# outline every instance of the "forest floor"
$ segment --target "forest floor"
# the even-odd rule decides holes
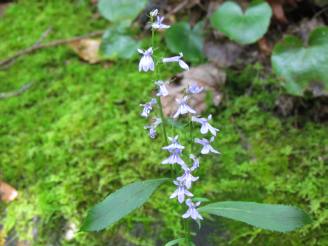
[[[137,60],[91,65],[80,60],[69,47],[63,45],[38,51],[20,58],[8,68],[0,70],[0,92],[13,91],[28,83],[32,83],[31,87],[21,95],[0,101],[0,178],[15,187],[20,194],[16,200],[8,204],[0,203],[1,236],[6,235],[12,242],[25,241],[32,245],[159,245],[181,236],[183,229],[180,219],[182,211],[173,200],[166,199],[172,191],[172,186],[162,187],[161,192],[156,193],[146,205],[111,229],[96,233],[79,233],[71,240],[67,240],[67,232],[73,227],[79,228],[86,214],[87,209],[121,186],[137,180],[164,176],[169,172],[158,163],[166,156],[160,149],[162,145],[159,141],[151,142],[144,128],[145,121],[140,116],[140,104],[149,99],[153,86],[149,75],[137,72]],[[241,223],[216,218],[204,224],[194,240],[197,245],[226,245],[230,242],[235,245],[327,245],[328,217],[327,202],[328,192],[327,165],[328,128],[325,123],[316,122],[304,115],[280,116],[276,113],[276,101],[283,91],[274,77],[260,78],[261,68],[250,65],[241,72],[228,71],[223,103],[218,108],[211,104],[205,113],[212,113],[214,125],[220,129],[220,134],[214,145],[222,154],[203,162],[198,174],[200,181],[193,191],[199,197],[206,197],[212,201],[223,200],[239,200],[288,204],[300,207],[311,215],[314,223],[295,232],[283,234],[260,230]],[[51,27],[52,31],[46,40],[67,38],[106,28],[106,21],[94,18],[91,7],[65,0],[51,1],[31,0],[10,4],[0,18],[0,61],[21,49],[32,46],[44,31]],[[169,77],[174,71],[166,70],[163,75]]]

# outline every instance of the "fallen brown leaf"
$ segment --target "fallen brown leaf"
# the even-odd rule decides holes
[[[282,0],[268,0],[268,1],[272,8],[273,15],[280,23],[284,23],[282,24],[288,23],[288,21],[286,17],[284,12],[283,5],[284,1]]]
[[[0,181],[0,199],[3,201],[8,202],[12,201],[17,198],[18,194],[18,193],[13,187],[8,184],[4,182]]]
[[[5,10],[11,3],[11,1],[3,1],[3,3],[0,2],[0,16],[2,16]]]
[[[223,95],[222,90],[225,83],[226,77],[225,72],[213,64],[205,64],[192,68],[188,71],[179,74],[174,77],[173,80],[167,87],[169,95],[160,99],[163,105],[163,111],[166,116],[171,116],[175,113],[177,109],[177,105],[175,99],[183,97],[185,90],[189,85],[194,84],[204,87],[204,91],[196,97],[191,97],[189,104],[194,109],[199,113],[205,110],[207,107],[205,100],[206,96],[206,92],[211,91],[213,96],[213,104],[218,106],[222,100]]]
[[[206,41],[204,47],[204,52],[209,61],[216,64],[217,66],[222,67],[228,67],[234,65],[242,52],[242,47],[234,43],[230,42],[229,41],[225,42],[224,41],[220,42]]]
[[[260,50],[263,55],[267,56],[271,54],[272,50],[272,48],[267,39],[263,37],[264,38],[262,38],[258,41],[258,45]]]
[[[94,64],[100,62],[99,49],[101,41],[97,39],[82,39],[80,40],[74,41],[70,43],[69,44],[69,45],[82,60],[89,62],[87,63]]]

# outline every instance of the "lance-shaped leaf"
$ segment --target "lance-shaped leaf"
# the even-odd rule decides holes
[[[198,208],[198,211],[202,213],[207,213],[224,217],[244,222],[257,227],[274,231],[282,232],[286,232],[291,231],[302,226],[311,222],[311,220],[307,214],[301,210],[297,208],[290,206],[284,205],[280,205],[264,204],[252,202],[230,201],[220,202],[212,203],[202,207]]]
[[[164,182],[170,179],[166,178],[162,178],[136,182],[128,185],[122,188],[111,194],[107,197],[101,202],[96,205],[89,211],[81,229],[83,231],[98,231],[112,225],[131,212],[145,203],[156,189]]]
[[[328,86],[328,27],[319,27],[310,34],[307,47],[305,47],[303,43],[299,38],[292,36],[286,36],[283,41],[279,43],[274,47],[271,59],[274,72],[285,80],[284,86],[287,92],[294,95],[303,95],[304,90],[309,86],[310,82],[322,82],[327,92]]]
[[[244,13],[238,4],[228,1],[221,5],[213,14],[210,19],[213,26],[226,35],[231,39],[241,44],[250,44],[255,42],[261,38],[267,31],[269,26],[272,13],[271,7],[266,2],[260,1],[256,1],[251,3],[249,7]]]

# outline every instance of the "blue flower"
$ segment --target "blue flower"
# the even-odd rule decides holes
[[[149,13],[151,17],[153,17],[157,16],[159,11],[157,10],[159,9],[155,9],[153,10]]]
[[[162,59],[163,63],[165,63],[178,62],[179,66],[183,69],[185,70],[189,70],[189,66],[181,59],[183,56],[183,52],[182,54],[180,51],[179,56],[170,57],[168,58],[164,58]]]
[[[170,26],[168,25],[163,24],[162,22],[164,21],[164,17],[158,16],[157,17],[156,23],[155,21],[152,25],[152,26],[153,29],[157,29],[161,30],[170,28]]]
[[[185,147],[179,143],[178,138],[179,136],[178,135],[174,137],[168,137],[168,138],[171,143],[171,144],[162,148],[162,149],[170,151],[170,150],[179,149],[183,150]]]
[[[160,118],[156,118],[154,122],[150,125],[148,125],[143,128],[148,129],[149,129],[149,134],[150,138],[154,139],[155,138],[157,133],[156,130],[157,126],[162,122]]]
[[[197,94],[201,93],[204,89],[202,86],[198,86],[197,84],[193,84],[189,86],[188,85],[187,93],[192,94]]]
[[[166,87],[166,83],[160,80],[155,82],[159,89],[157,94],[155,95],[158,96],[162,96],[164,97],[168,95],[169,94],[167,89]]]
[[[201,127],[200,132],[203,134],[207,134],[209,130],[213,136],[216,136],[216,132],[220,131],[219,130],[219,129],[213,127],[207,122],[212,119],[212,115],[209,115],[207,119],[205,118],[200,118],[193,116],[192,119],[193,122],[196,122],[201,124]]]
[[[171,199],[177,197],[178,197],[179,204],[180,202],[181,204],[184,200],[186,195],[187,196],[191,197],[194,195],[189,191],[187,190],[184,184],[184,183],[177,181],[173,181],[173,182],[177,187],[177,189],[172,193],[170,197]]]
[[[186,113],[196,114],[196,111],[190,107],[187,103],[187,101],[189,98],[190,97],[186,96],[181,99],[176,99],[177,104],[178,102],[178,107],[177,111],[174,115],[173,118],[176,118],[180,116],[178,115],[188,114]]]
[[[221,154],[211,146],[210,143],[214,141],[214,137],[212,136],[210,140],[203,138],[201,139],[197,138],[196,137],[195,142],[202,145],[203,147],[201,151],[201,154],[209,154],[210,152],[218,154]]]
[[[150,48],[146,50],[138,49],[138,52],[143,55],[139,63],[139,72],[143,71],[145,72],[150,71],[154,71],[155,65],[152,57],[153,51],[151,46]]]
[[[193,165],[192,163],[191,171],[192,171],[198,168],[199,166],[199,159],[195,156],[192,154],[191,153],[189,157],[191,157],[189,158],[193,160]]]
[[[173,150],[169,150],[170,154],[170,156],[166,159],[162,161],[162,164],[178,164],[182,166],[186,164],[185,163],[181,158],[180,155],[182,154],[182,150],[180,149],[171,149]]]
[[[180,177],[177,178],[177,180],[185,184],[186,188],[190,189],[192,185],[192,183],[198,180],[199,178],[200,177],[196,177],[192,176],[191,172],[194,170],[192,170],[188,167],[186,165],[182,165],[182,167],[184,170],[184,174]]]
[[[152,109],[153,105],[155,105],[157,102],[155,98],[152,98],[151,101],[145,104],[141,104],[139,105],[143,107],[143,110],[141,114],[142,117],[148,118],[149,115]]]
[[[195,220],[203,220],[203,218],[197,210],[196,207],[197,207],[202,203],[200,202],[193,203],[190,198],[186,200],[186,204],[188,207],[188,209],[186,213],[182,215],[183,219],[184,217],[185,219],[190,217]]]

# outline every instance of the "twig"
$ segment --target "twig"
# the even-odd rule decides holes
[[[52,31],[52,29],[50,26],[46,31],[42,33],[39,39],[35,42],[34,46],[40,45],[45,39]]]
[[[182,9],[188,4],[188,0],[186,0],[180,3],[172,10],[168,13],[165,15],[168,16],[172,15],[178,12]]]
[[[28,83],[21,86],[22,87],[18,89],[19,90],[8,92],[0,93],[0,100],[7,99],[13,97],[15,97],[20,95],[29,89],[32,85],[32,83]]]
[[[20,57],[34,52],[40,49],[48,48],[57,46],[80,40],[89,37],[99,36],[103,34],[105,32],[103,31],[96,31],[84,35],[66,39],[55,40],[44,44],[40,44],[34,45],[28,48],[20,50],[15,54],[1,61],[0,62],[0,70],[4,66],[15,61],[16,59]]]
[[[40,38],[36,41],[32,47],[40,45],[43,41],[50,33],[52,30],[52,29],[50,26],[46,31],[41,34]],[[0,65],[0,69],[6,69],[11,66],[11,64],[16,60],[11,60],[11,61],[3,65],[2,68]]]

